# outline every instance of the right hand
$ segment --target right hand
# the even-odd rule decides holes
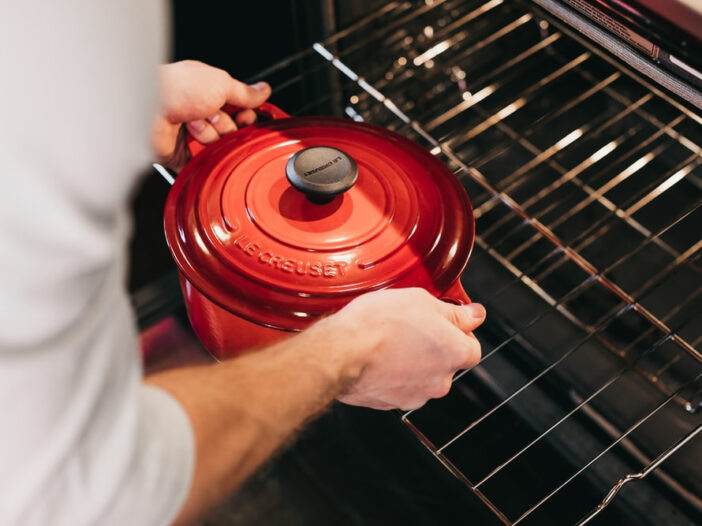
[[[478,304],[458,306],[438,300],[423,289],[407,289],[388,289],[367,294],[357,298],[324,322],[335,324],[338,337],[347,338],[351,345],[347,350],[350,370],[358,371],[337,399],[344,403],[378,409],[394,409],[411,410],[422,406],[428,399],[442,397],[448,393],[453,376],[458,370],[470,368],[478,364],[481,355],[480,344],[471,332],[485,320],[485,308]]]

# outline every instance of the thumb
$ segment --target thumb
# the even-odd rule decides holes
[[[271,90],[270,85],[265,82],[259,82],[253,85],[249,85],[232,78],[227,91],[227,103],[241,108],[255,108],[262,104],[270,96]]]
[[[462,331],[467,334],[471,332],[484,322],[486,316],[486,310],[481,304],[473,303],[466,305],[456,305],[444,303],[443,315],[454,325]]]

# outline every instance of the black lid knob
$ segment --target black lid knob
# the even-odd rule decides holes
[[[336,148],[321,146],[316,146],[303,149],[291,156],[286,166],[286,176],[292,186],[307,196],[310,201],[319,204],[328,203],[337,195],[346,191],[354,185],[358,176],[358,169],[354,160],[344,152]]]

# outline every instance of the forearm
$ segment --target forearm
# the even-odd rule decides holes
[[[474,366],[480,358],[480,346],[471,331],[485,319],[485,312],[481,305],[456,306],[441,302],[422,289],[379,291],[356,298],[339,312],[317,323],[303,333],[241,358],[211,366],[177,369],[150,376],[147,381],[166,390],[179,400],[191,422],[196,444],[196,463],[192,486],[177,521],[180,525],[195,519],[237,487],[305,422],[325,409],[335,397],[346,403],[382,409],[398,408],[413,409],[421,406],[430,398],[444,396],[456,370]]]
[[[340,334],[331,327],[333,322],[324,321],[306,332],[255,353],[215,365],[174,369],[149,376],[146,381],[166,390],[180,401],[192,424],[196,445],[196,465],[191,490],[177,522],[188,523],[218,502],[238,486],[306,421],[322,412],[358,373],[349,363],[345,342],[339,340]]]

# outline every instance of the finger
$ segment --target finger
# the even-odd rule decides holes
[[[191,135],[199,142],[203,144],[210,144],[219,139],[219,135],[213,126],[208,122],[204,120],[195,120],[187,123],[187,128]]]
[[[174,125],[162,116],[160,114],[155,118],[152,133],[152,148],[158,160],[163,163],[164,159],[168,159],[173,155],[177,145],[177,141],[180,129],[180,125]]]
[[[187,137],[188,133],[185,126],[179,126],[178,129],[179,129],[176,141],[176,146],[169,156],[161,158],[161,164],[177,172],[179,172],[187,163],[191,158],[187,143]]]
[[[245,109],[237,113],[235,117],[236,124],[241,127],[247,126],[255,123],[257,119],[257,116],[254,110],[249,109]]]
[[[259,82],[252,85],[248,85],[232,78],[228,85],[227,94],[227,103],[236,106],[244,108],[254,108],[262,104],[270,96],[271,90],[270,86],[264,82]]]
[[[481,304],[473,303],[466,305],[456,305],[443,302],[442,313],[446,319],[465,333],[468,334],[482,324],[486,317],[486,310]]]
[[[438,389],[434,386],[408,386],[390,389],[384,390],[379,400],[371,408],[377,409],[377,408],[398,409],[404,411],[408,411],[417,409],[425,405],[429,399],[433,398],[435,393],[438,395]]]
[[[461,357],[459,362],[455,368],[461,370],[466,369],[470,369],[476,366],[480,362],[481,354],[481,346],[479,341],[473,334],[469,334],[461,348]]]
[[[397,404],[397,408],[403,411],[413,411],[419,409],[425,405],[430,398],[421,398],[413,397],[413,398],[399,404]]]
[[[438,399],[446,396],[449,392],[453,384],[452,379],[454,374],[450,374],[445,376],[441,379],[435,382],[431,389],[430,398]]]
[[[473,333],[465,333],[455,325],[449,324],[442,330],[444,337],[442,347],[445,356],[444,361],[445,366],[452,374],[458,370],[469,369],[476,366],[479,362],[481,357],[481,345]]]
[[[221,110],[207,120],[214,128],[220,137],[237,130],[238,128],[230,116],[225,112]]]

